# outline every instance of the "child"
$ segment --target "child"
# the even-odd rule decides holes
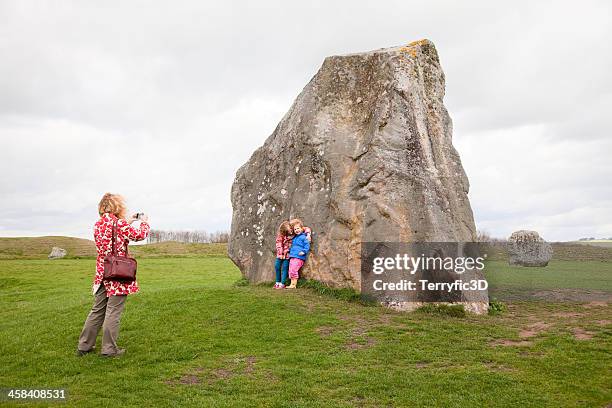
[[[300,269],[303,265],[307,257],[310,250],[310,240],[306,232],[302,222],[298,219],[294,219],[289,223],[293,229],[294,236],[289,253],[289,276],[291,280],[291,284],[286,289],[296,289]]]
[[[285,221],[280,224],[276,239],[276,259],[275,264],[276,278],[276,282],[273,289],[281,289],[285,287],[284,283],[287,279],[288,275],[289,261],[289,252],[293,235],[292,227],[288,221]]]

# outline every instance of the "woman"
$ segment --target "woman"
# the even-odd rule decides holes
[[[101,355],[107,357],[119,356],[125,353],[125,349],[119,349],[117,345],[120,317],[125,305],[127,295],[138,292],[139,288],[137,281],[129,282],[103,281],[104,263],[104,257],[112,251],[111,247],[113,224],[117,222],[115,246],[118,256],[125,256],[129,240],[140,241],[146,238],[150,230],[146,214],[140,218],[141,223],[138,229],[131,225],[136,219],[135,215],[126,219],[126,206],[122,196],[114,194],[106,193],[100,202],[98,207],[100,218],[94,225],[94,237],[98,255],[92,291],[95,298],[93,306],[86,320],[79,339],[77,355],[82,356],[94,350],[97,334],[102,326],[103,332]]]

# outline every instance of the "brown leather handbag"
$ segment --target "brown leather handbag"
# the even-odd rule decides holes
[[[103,280],[108,281],[131,282],[136,280],[137,261],[129,256],[127,242],[126,245],[126,256],[118,256],[116,252],[115,242],[117,233],[116,228],[117,220],[113,224],[113,229],[111,245],[112,245],[112,250],[111,254],[107,254],[104,259],[104,269]]]

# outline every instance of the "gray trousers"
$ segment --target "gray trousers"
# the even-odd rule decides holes
[[[104,284],[101,284],[96,294],[93,306],[86,320],[79,339],[78,349],[82,351],[89,351],[95,346],[96,338],[101,327],[103,330],[102,345],[101,354],[114,354],[118,351],[117,341],[119,333],[119,327],[121,315],[124,308],[127,295],[120,295],[107,297]]]

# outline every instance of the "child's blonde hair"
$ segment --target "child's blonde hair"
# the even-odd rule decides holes
[[[278,229],[278,234],[285,236],[288,236],[292,234],[292,226],[289,221],[283,221],[280,225]]]
[[[293,219],[289,222],[292,228],[299,225],[302,229],[304,227],[302,221],[300,219],[294,218],[296,219]]]

